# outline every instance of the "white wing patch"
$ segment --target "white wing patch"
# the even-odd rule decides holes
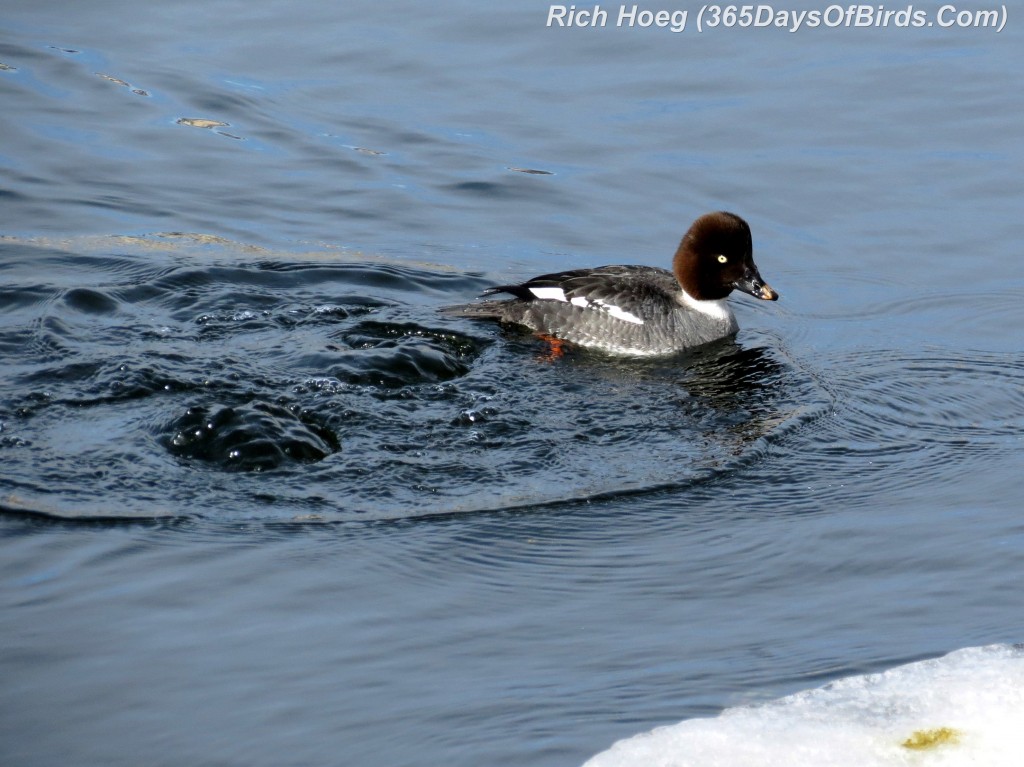
[[[595,302],[603,309],[609,313],[612,317],[635,324],[643,325],[644,321],[639,317],[626,310],[613,304],[608,303],[598,298]]]
[[[537,299],[555,300],[564,302],[568,301],[562,288],[556,287],[530,287],[529,290]]]
[[[571,300],[567,298],[563,289],[559,287],[530,287],[529,290],[535,298],[543,300],[554,300],[569,303],[583,309],[593,306],[606,312],[614,318],[635,324],[643,325],[644,321],[634,314],[602,299],[595,299],[591,300],[583,296],[575,296]]]

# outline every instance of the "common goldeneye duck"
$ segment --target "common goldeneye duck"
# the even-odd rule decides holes
[[[764,300],[778,300],[778,294],[763,281],[753,260],[750,228],[742,218],[729,212],[714,212],[699,217],[684,235],[674,257],[672,271],[650,266],[607,266],[541,275],[520,284],[489,288],[483,295],[506,293],[514,298],[476,302],[454,310],[457,315],[522,325],[542,335],[613,353],[639,355],[666,355],[704,344],[735,334],[739,326],[725,299],[735,288]]]

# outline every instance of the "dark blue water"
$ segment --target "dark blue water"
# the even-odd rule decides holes
[[[114,1],[70,7],[8,2],[0,32],[0,685],[0,753],[5,764],[148,764],[571,765],[651,727],[969,646],[1022,639],[1024,526],[1020,513],[1024,372],[1021,350],[1024,171],[1021,32],[1012,15],[1003,31],[954,28],[691,29],[547,29],[547,4],[500,8],[452,0],[439,4],[192,3],[147,8]],[[759,268],[783,299],[772,306],[735,296],[739,336],[675,359],[637,361],[575,351],[556,359],[540,340],[441,313],[493,284],[557,269],[626,262],[664,266],[693,217],[725,207],[751,222]]]

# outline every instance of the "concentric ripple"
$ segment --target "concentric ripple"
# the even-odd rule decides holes
[[[785,481],[767,487],[768,496],[793,501],[786,493],[794,486],[812,490],[802,494],[800,503],[825,508],[840,498],[845,506],[888,507],[917,502],[923,488],[942,487],[944,501],[953,508],[970,509],[980,501],[979,487],[984,487],[989,503],[1018,497],[1018,490],[980,480],[1018,449],[1024,432],[1024,363],[1019,354],[965,349],[936,349],[913,352],[863,348],[820,360],[823,368],[831,372],[827,385],[835,401],[829,413],[812,421],[785,447],[771,471],[785,471]],[[993,482],[1006,484],[1015,480],[1001,471],[992,475]]]

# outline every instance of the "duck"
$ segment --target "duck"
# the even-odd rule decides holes
[[[620,355],[645,356],[671,355],[737,334],[739,326],[726,298],[736,289],[762,300],[777,301],[780,295],[763,280],[754,261],[751,229],[745,220],[732,212],[718,211],[699,216],[683,236],[673,258],[672,270],[642,265],[613,265],[543,274],[518,284],[496,286],[485,290],[481,297],[508,294],[511,298],[482,300],[454,308],[454,315],[525,327],[545,339]]]

